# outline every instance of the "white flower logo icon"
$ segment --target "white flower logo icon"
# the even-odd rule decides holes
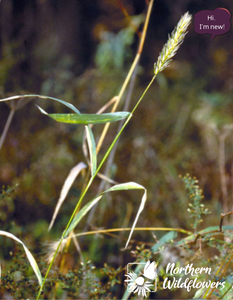
[[[145,265],[142,273],[138,275],[134,272],[132,271],[127,273],[125,276],[128,277],[125,281],[128,285],[128,291],[131,292],[140,294],[145,297],[147,292],[155,291],[157,286],[155,284],[154,280],[155,280],[157,276],[156,265],[155,261],[152,262],[148,261]],[[129,263],[128,266],[130,265]]]

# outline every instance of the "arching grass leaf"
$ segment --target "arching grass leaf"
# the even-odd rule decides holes
[[[42,276],[38,266],[34,258],[31,253],[27,248],[23,242],[12,234],[8,232],[4,231],[0,231],[0,235],[6,236],[16,241],[22,245],[24,249],[28,259],[38,279],[40,286],[42,285]]]
[[[144,190],[144,193],[136,216],[131,229],[125,248],[127,248],[128,244],[130,240],[134,229],[138,220],[139,216],[143,209],[147,198],[147,191],[143,186],[138,184],[134,182],[127,182],[129,183],[118,184],[103,192],[98,195],[93,199],[86,204],[77,214],[72,221],[65,234],[64,237],[67,237],[69,234],[78,224],[91,208],[102,198],[105,193],[110,192],[124,190],[129,190],[140,189]]]
[[[72,104],[63,100],[58,99],[53,97],[46,96],[34,94],[30,94],[28,95],[18,95],[5,98],[1,99],[0,98],[0,102],[4,102],[14,100],[25,98],[34,98],[47,99],[56,101],[66,106],[75,112],[75,113],[80,114],[79,110]]]

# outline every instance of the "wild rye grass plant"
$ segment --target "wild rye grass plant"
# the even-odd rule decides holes
[[[74,294],[80,297],[80,291],[83,287],[78,284],[74,287],[75,283],[79,281],[81,274],[89,274],[92,269],[86,262],[84,270],[70,273],[63,277],[52,280],[50,275],[52,267],[58,254],[62,254],[64,250],[68,251],[72,238],[78,249],[77,238],[83,235],[102,233],[109,233],[123,231],[129,231],[129,236],[125,248],[129,245],[134,230],[144,230],[153,231],[157,230],[168,231],[161,240],[157,242],[150,249],[138,248],[134,253],[138,260],[143,259],[149,259],[153,255],[159,254],[168,244],[180,247],[186,247],[186,250],[193,254],[193,250],[190,245],[195,245],[202,239],[206,243],[213,247],[219,247],[220,252],[225,250],[225,255],[221,259],[222,264],[216,272],[220,279],[226,279],[226,272],[233,256],[231,247],[226,248],[226,243],[215,245],[214,235],[220,232],[217,227],[207,228],[198,232],[197,227],[201,220],[201,215],[207,212],[203,207],[201,200],[201,195],[195,180],[189,177],[183,179],[189,192],[190,199],[194,199],[194,202],[190,204],[189,212],[194,219],[194,232],[181,229],[171,228],[137,228],[136,225],[147,199],[147,192],[146,188],[139,184],[134,182],[130,182],[118,184],[113,183],[110,178],[100,172],[104,164],[113,151],[120,137],[142,100],[147,101],[144,98],[147,92],[154,81],[158,73],[168,67],[170,62],[176,53],[179,47],[182,43],[187,32],[187,29],[191,21],[191,17],[188,12],[181,18],[177,26],[164,46],[154,67],[154,75],[140,98],[136,103],[131,112],[123,111],[122,112],[116,111],[120,101],[139,62],[140,56],[142,51],[153,2],[152,0],[149,5],[146,19],[140,42],[139,49],[133,63],[118,95],[111,100],[98,114],[81,114],[79,110],[70,103],[62,100],[46,96],[36,95],[23,95],[6,98],[0,101],[10,101],[16,105],[11,106],[11,112],[1,139],[0,146],[1,149],[9,127],[14,114],[17,109],[17,103],[35,98],[51,100],[61,103],[73,111],[68,114],[50,114],[40,107],[38,107],[41,113],[56,121],[71,124],[85,125],[85,131],[84,152],[87,159],[87,163],[81,162],[71,170],[64,184],[49,227],[51,229],[62,205],[73,183],[79,174],[86,170],[86,184],[69,220],[59,240],[52,245],[48,257],[49,265],[44,275],[42,275],[37,263],[25,243],[9,232],[4,231],[0,231],[1,235],[12,239],[21,245],[25,253],[27,259],[31,265],[37,277],[39,288],[37,295],[37,300],[44,296],[42,294],[48,284],[51,284],[51,289],[54,297],[58,294],[62,285],[63,290],[74,288]],[[97,230],[92,232],[86,232],[75,234],[74,229],[78,226],[80,222],[101,199],[107,193],[126,190],[140,190],[144,192],[137,213],[131,228]],[[98,162],[98,153],[104,142],[110,123],[123,121],[123,123],[108,149],[102,159]],[[100,190],[94,198],[83,205],[83,200],[97,175],[108,181],[113,185],[106,190]],[[203,299],[207,299],[214,293],[221,299],[227,299],[231,287],[230,282],[225,290],[218,295],[219,291],[214,291],[209,289],[198,291],[197,296],[203,295]],[[119,284],[120,282],[117,276],[123,269],[111,270],[107,265],[103,268],[103,272],[109,276],[109,284],[113,286]],[[97,145],[91,126],[98,124],[106,124]],[[105,291],[101,289],[97,282],[96,288],[97,292],[89,295],[95,297],[100,297],[102,293],[106,295],[106,291],[110,286],[105,287]],[[187,235],[178,242],[174,242],[177,232]],[[111,113],[103,113],[106,108],[113,104]],[[8,277],[2,274],[2,280],[7,285]],[[61,258],[60,270],[62,271],[64,262]],[[129,293],[125,292],[123,299],[128,299]],[[9,285],[9,290],[17,287],[13,285]],[[232,227],[220,227],[226,229]]]

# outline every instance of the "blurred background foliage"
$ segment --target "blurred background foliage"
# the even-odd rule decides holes
[[[180,227],[190,229],[190,218],[187,212],[188,200],[180,176],[189,173],[198,178],[205,198],[204,203],[213,214],[206,217],[202,226],[218,225],[223,202],[219,170],[219,137],[225,126],[233,123],[232,111],[233,73],[233,44],[232,31],[210,40],[210,36],[194,33],[194,20],[184,41],[170,67],[160,74],[132,119],[121,139],[112,169],[116,182],[136,181],[148,188],[148,201],[137,225],[141,227]],[[118,92],[137,51],[138,37],[135,27],[141,30],[147,5],[145,0],[112,1],[50,0],[1,0],[0,9],[0,98],[21,94],[41,94],[69,101],[84,113],[94,113]],[[77,201],[83,182],[81,177],[75,181],[68,198],[62,208],[51,233],[46,232],[63,184],[71,168],[84,159],[82,149],[83,127],[56,123],[41,115],[35,106],[37,102],[49,112],[67,112],[66,108],[52,101],[33,100],[16,112],[5,142],[0,153],[0,183],[2,187],[0,202],[0,222],[2,230],[7,230],[27,241],[28,247],[40,255],[42,243],[59,237]],[[198,11],[223,7],[233,12],[232,1],[168,0],[157,0],[154,5],[131,105],[141,96],[153,73],[153,66],[167,38],[182,15],[187,11],[194,15]],[[139,204],[140,196],[135,192],[106,195],[106,200],[99,204],[90,228],[111,228],[131,225]],[[82,238],[80,243],[84,256],[100,266],[107,262],[117,267],[131,261],[122,251],[125,235],[120,234],[118,238],[88,237]],[[225,141],[225,165],[229,202],[233,201],[233,172],[232,134]],[[0,127],[3,131],[10,110],[8,103],[0,103]],[[133,239],[143,242],[153,242],[152,234],[143,232],[133,234]],[[112,125],[105,145],[100,153],[101,157],[116,131],[116,125]],[[99,183],[97,179],[86,200],[95,195]],[[94,133],[97,141],[103,127],[94,127]],[[10,242],[4,245],[5,253],[13,247]],[[123,13],[122,4],[131,18],[131,22]],[[10,193],[6,193],[6,186],[10,186]],[[85,226],[84,220],[79,230]]]

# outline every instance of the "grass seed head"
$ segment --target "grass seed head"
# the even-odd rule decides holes
[[[154,66],[154,74],[156,75],[167,67],[168,67],[170,63],[172,58],[176,53],[178,49],[182,43],[186,34],[187,34],[187,29],[191,21],[192,17],[187,11],[181,18],[179,22],[169,38],[167,42],[164,46],[161,52],[157,61]]]

